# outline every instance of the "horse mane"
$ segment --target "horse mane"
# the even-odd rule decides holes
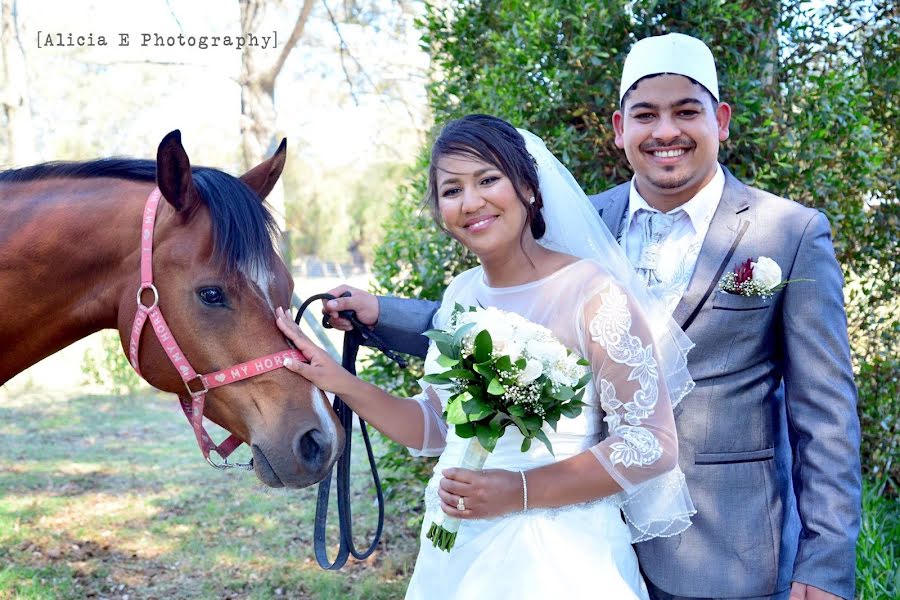
[[[242,181],[217,169],[206,167],[192,167],[193,181],[203,203],[207,206],[212,224],[215,258],[232,271],[260,268],[268,263],[274,248],[274,241],[278,232],[277,225],[267,205]],[[152,183],[156,182],[156,161],[115,157],[81,162],[51,162],[0,172],[0,182],[19,183],[54,178],[82,179],[89,178],[112,178]]]

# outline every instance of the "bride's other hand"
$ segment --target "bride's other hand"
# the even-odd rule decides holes
[[[449,468],[442,471],[443,478],[440,482],[438,493],[441,500],[441,508],[447,515],[462,519],[477,519],[495,517],[523,510],[523,489],[521,476],[518,472],[496,469],[477,471],[461,468]],[[457,505],[461,496],[466,510],[458,510]]]
[[[304,377],[320,389],[341,395],[347,390],[354,377],[332,358],[328,352],[313,343],[282,308],[278,307],[276,311],[276,324],[282,332],[307,359],[307,363],[287,359],[284,365],[287,369]]]

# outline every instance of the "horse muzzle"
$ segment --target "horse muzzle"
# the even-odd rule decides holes
[[[265,485],[275,488],[303,488],[319,482],[327,475],[337,458],[344,443],[343,431],[336,435],[328,435],[316,427],[312,426],[295,434],[290,445],[289,452],[276,452],[260,444],[255,443],[251,444],[253,459],[253,469],[257,476]]]

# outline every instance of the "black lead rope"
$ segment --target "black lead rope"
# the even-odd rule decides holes
[[[345,443],[336,464],[337,476],[337,502],[339,525],[339,545],[337,554],[333,562],[328,560],[326,542],[326,528],[331,482],[335,467],[331,469],[326,477],[319,483],[314,530],[314,551],[318,564],[325,570],[338,570],[344,565],[351,554],[357,559],[362,560],[370,556],[379,543],[384,523],[384,498],[366,423],[359,417],[360,428],[365,445],[378,502],[378,522],[371,544],[364,552],[358,551],[353,542],[350,484],[351,447],[353,411],[335,394],[333,408],[345,432]],[[354,329],[345,333],[343,345],[342,366],[352,374],[356,374],[355,363],[360,345],[366,341],[377,348],[403,368],[407,366],[406,361],[387,348],[384,342],[365,325],[359,321],[353,311],[341,311],[339,315],[352,323]],[[313,301],[335,299],[333,295],[325,293],[315,295],[307,299],[298,310],[295,321],[298,325],[306,308]],[[322,319],[326,329],[331,327],[327,316]],[[350,296],[349,291],[341,296]]]

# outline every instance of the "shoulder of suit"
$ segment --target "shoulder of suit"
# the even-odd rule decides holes
[[[625,194],[627,196],[630,190],[630,181],[626,181],[626,182],[613,187],[601,193],[589,196],[589,199],[593,205],[598,210],[606,206],[621,194]]]
[[[781,197],[761,189],[745,184],[739,180],[736,181],[745,189],[751,205],[755,210],[762,211],[768,214],[778,214],[779,219],[806,224],[822,212],[818,209],[805,206],[795,201]]]

